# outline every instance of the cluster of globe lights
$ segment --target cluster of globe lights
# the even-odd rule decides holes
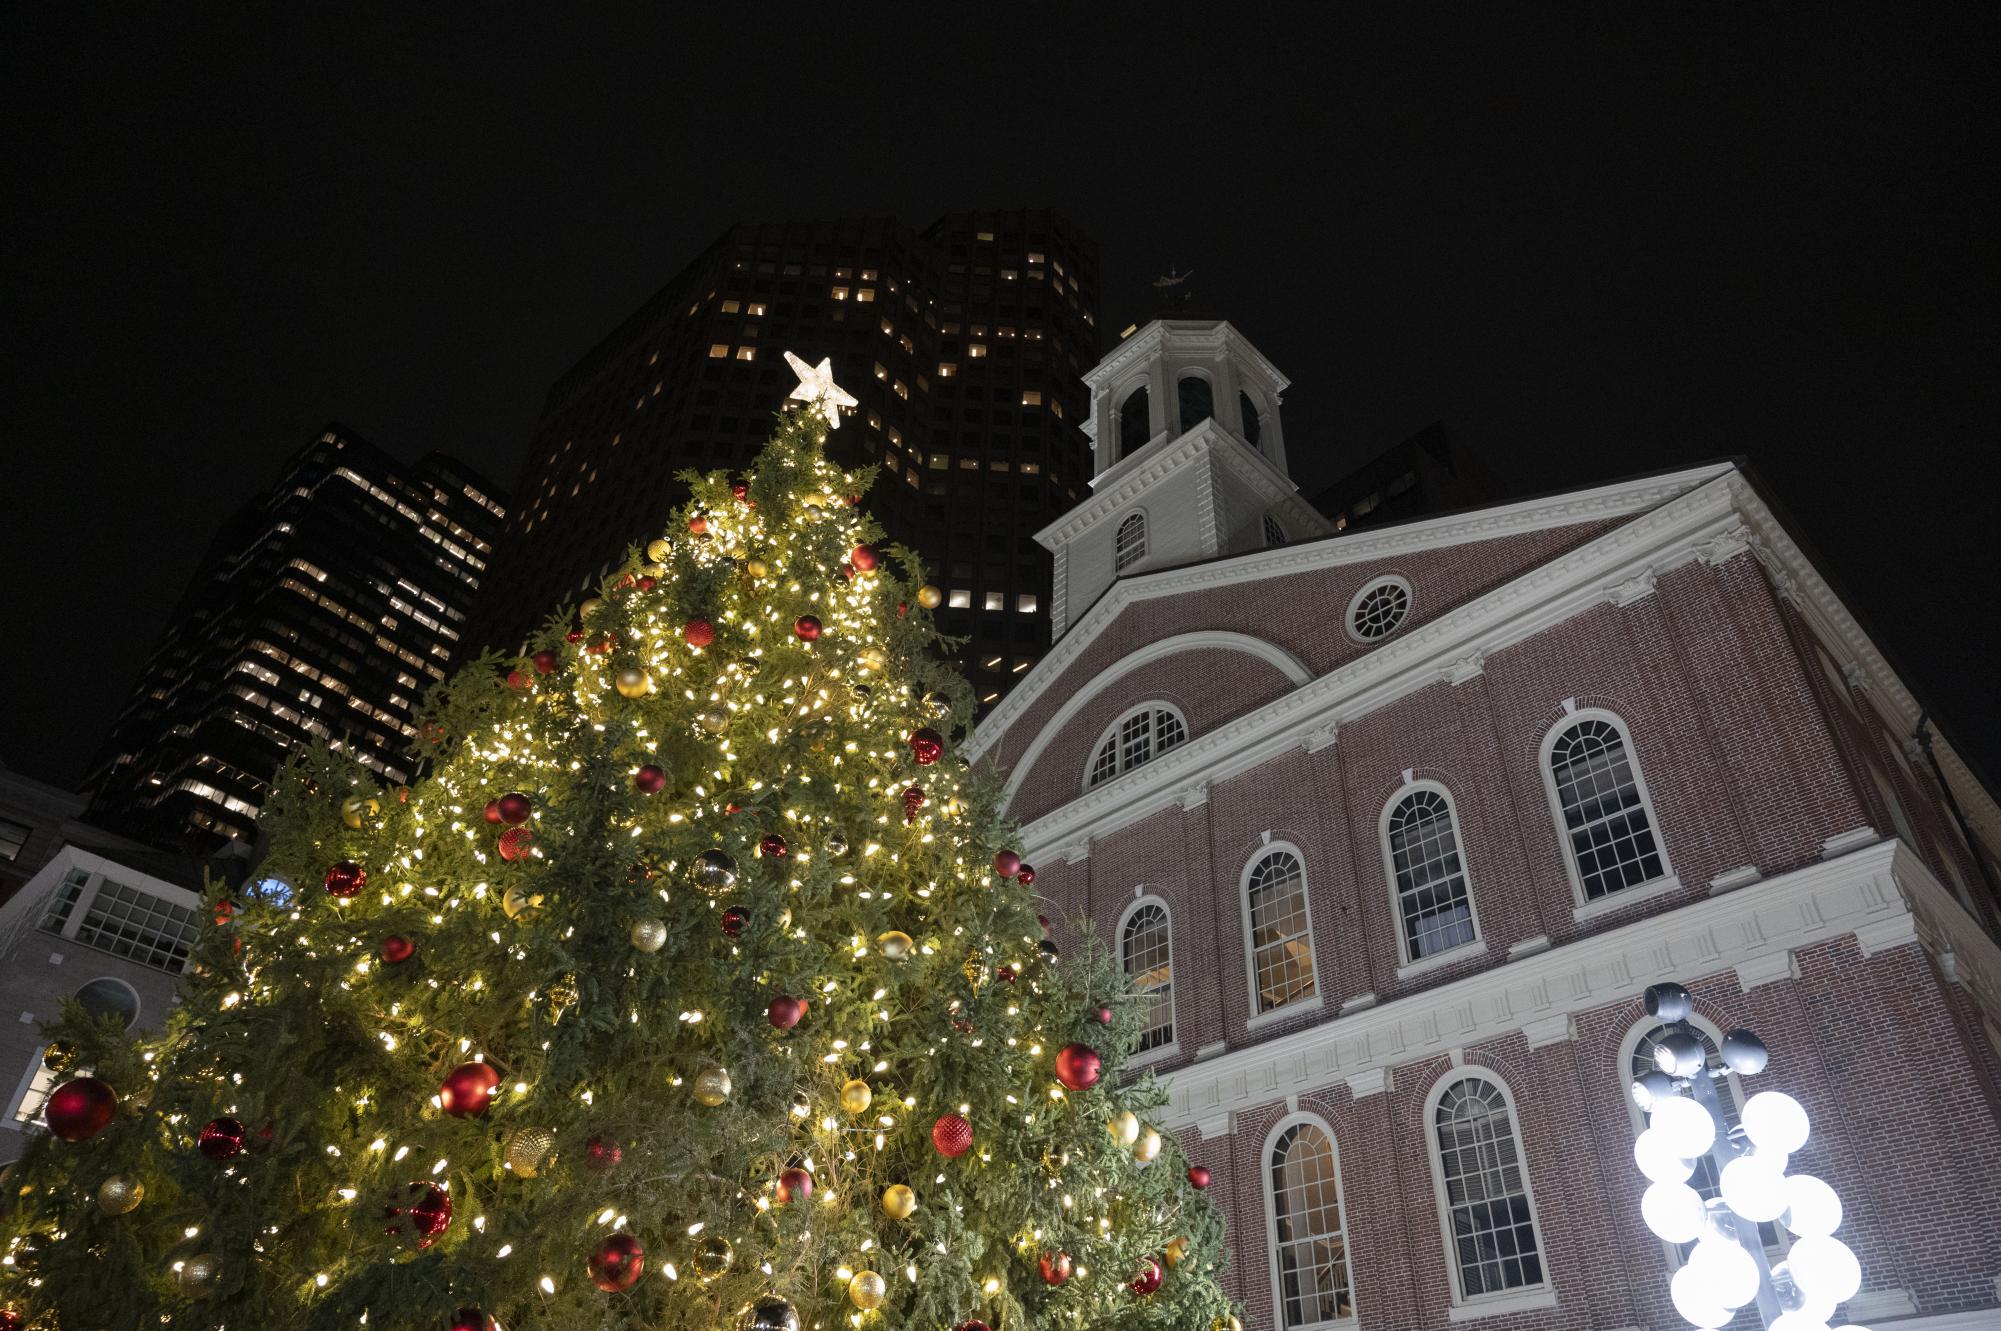
[[[1742,1307],[1757,1300],[1766,1279],[1778,1315],[1767,1323],[1770,1331],[1829,1331],[1837,1307],[1860,1291],[1861,1267],[1853,1251],[1833,1234],[1844,1214],[1835,1190],[1816,1176],[1786,1173],[1789,1158],[1808,1141],[1810,1126],[1805,1108],[1783,1091],[1761,1091],[1744,1102],[1737,1127],[1719,1144],[1717,1117],[1697,1097],[1693,1079],[1721,1077],[1726,1069],[1746,1077],[1764,1070],[1768,1055],[1762,1040],[1746,1029],[1731,1030],[1720,1047],[1725,1069],[1709,1069],[1705,1047],[1686,1025],[1693,1001],[1683,985],[1667,983],[1650,986],[1646,994],[1647,1012],[1675,1027],[1655,1043],[1655,1068],[1632,1082],[1632,1096],[1650,1120],[1635,1142],[1634,1161],[1650,1182],[1642,1198],[1642,1218],[1653,1233],[1669,1243],[1696,1245],[1669,1283],[1673,1306],[1691,1325],[1708,1331],[1728,1325]],[[1776,1220],[1795,1236],[1784,1260],[1765,1272],[1758,1226]],[[1688,1182],[1700,1157],[1712,1155],[1720,1161],[1719,1198],[1705,1200]],[[1850,1322],[1835,1331],[1867,1331]]]

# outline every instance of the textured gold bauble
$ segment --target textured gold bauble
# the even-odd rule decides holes
[[[819,508],[827,506],[829,498],[824,492],[809,492],[803,496],[801,501],[804,506],[810,508]]]
[[[503,897],[503,909],[510,918],[524,923],[532,921],[541,915],[544,902],[544,895],[518,886],[514,886],[507,889]]]
[[[692,1093],[697,1102],[708,1107],[720,1106],[730,1097],[733,1088],[730,1075],[727,1069],[713,1065],[702,1070],[694,1079]]]
[[[745,573],[754,578],[762,578],[768,575],[768,565],[764,560],[753,558],[745,561],[744,567]]]
[[[182,1291],[197,1299],[211,1294],[220,1277],[222,1266],[219,1255],[212,1253],[204,1253],[184,1259],[175,1273],[175,1282]]]
[[[80,1050],[73,1042],[58,1039],[50,1042],[45,1048],[42,1055],[42,1061],[45,1068],[52,1073],[65,1073],[76,1065],[80,1056]]]
[[[655,561],[640,565],[638,572],[641,577],[650,577],[658,580],[666,575],[666,568],[662,562]]]
[[[107,1216],[119,1216],[129,1213],[140,1205],[145,1195],[145,1187],[141,1180],[126,1174],[115,1174],[103,1180],[97,1191],[96,1201],[100,1210]]]
[[[670,557],[672,548],[670,543],[663,538],[657,538],[648,542],[645,548],[646,559],[655,564],[664,564]]]
[[[350,829],[358,829],[362,827],[365,820],[372,821],[379,816],[380,810],[379,802],[372,798],[351,797],[343,801],[341,812],[343,821]]]
[[[1176,1268],[1186,1259],[1190,1246],[1190,1239],[1185,1236],[1179,1236],[1166,1245],[1163,1255],[1167,1266],[1171,1269]]]
[[[696,1248],[691,1259],[691,1266],[698,1278],[705,1282],[713,1280],[727,1273],[732,1266],[734,1257],[733,1247],[727,1238],[719,1236],[713,1236],[701,1241]]]
[[[927,584],[920,587],[917,593],[918,604],[926,609],[936,609],[943,603],[943,594],[941,589],[934,585]]]
[[[913,941],[909,935],[901,931],[891,930],[878,936],[877,942],[885,957],[891,960],[905,960],[911,955],[914,945]]]
[[[653,691],[653,683],[649,674],[644,670],[636,668],[627,668],[619,671],[615,678],[615,686],[621,696],[631,699],[645,697]]]
[[[843,1086],[840,1093],[840,1103],[845,1112],[851,1115],[859,1115],[866,1112],[871,1106],[873,1098],[872,1089],[867,1081],[860,1079],[852,1079]]]
[[[911,1215],[917,1207],[917,1196],[911,1188],[902,1184],[894,1184],[885,1190],[881,1200],[882,1211],[892,1219],[901,1220]]]
[[[1155,1160],[1160,1154],[1164,1144],[1161,1134],[1151,1126],[1145,1126],[1131,1150],[1135,1159],[1143,1163]]]
[[[665,922],[656,918],[636,920],[631,927],[630,938],[633,947],[643,953],[656,953],[667,941],[668,931]]]
[[[880,1307],[885,1301],[887,1288],[884,1278],[878,1273],[867,1269],[855,1274],[849,1283],[849,1297],[856,1307],[865,1311],[872,1311]]]
[[[1233,1313],[1229,1313],[1215,1319],[1213,1326],[1213,1331],[1244,1331],[1243,1324],[1238,1316]]]
[[[505,1161],[515,1174],[524,1178],[533,1178],[543,1169],[554,1164],[555,1133],[546,1127],[532,1126],[515,1130],[507,1140],[504,1150]]]
[[[869,646],[863,648],[857,655],[858,662],[864,669],[878,673],[885,671],[888,664],[887,654],[879,647]]]
[[[1122,1146],[1131,1147],[1139,1140],[1141,1129],[1141,1125],[1136,1115],[1129,1110],[1115,1116],[1110,1120],[1109,1129],[1114,1140]]]

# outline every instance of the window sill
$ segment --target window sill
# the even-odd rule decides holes
[[[1312,996],[1293,1000],[1279,1007],[1250,1017],[1246,1023],[1246,1030],[1253,1031],[1291,1017],[1319,1010],[1322,1006],[1322,999],[1317,992]]]
[[[1456,1323],[1557,1306],[1558,1299],[1553,1287],[1546,1285],[1538,1288],[1478,1297],[1473,1300],[1456,1304],[1449,1309],[1449,1320]]]
[[[1666,895],[1679,890],[1681,886],[1678,876],[1670,874],[1644,883],[1622,889],[1573,909],[1573,920],[1582,922],[1622,909],[1634,903]]]
[[[1484,939],[1476,938],[1468,942],[1398,967],[1395,973],[1397,979],[1401,981],[1438,969],[1454,962],[1485,955],[1489,950]]]
[[[1142,1052],[1136,1053],[1126,1060],[1125,1067],[1129,1070],[1137,1069],[1154,1063],[1176,1060],[1182,1056],[1177,1042],[1171,1041],[1166,1044]]]

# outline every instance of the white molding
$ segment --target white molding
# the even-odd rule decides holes
[[[1876,1321],[1877,1331],[1992,1331],[2001,1326],[2001,1304],[1981,1309],[1972,1309],[1890,1322]],[[1857,1299],[1865,1299],[1870,1291],[1864,1291]],[[1851,1300],[1850,1307],[1857,1301]],[[1846,1314],[1836,1313],[1845,1318]]]
[[[1677,875],[1669,874],[1621,889],[1573,908],[1572,914],[1574,921],[1583,922],[1610,914],[1635,903],[1672,894],[1683,886]]]
[[[1741,992],[1747,993],[1766,984],[1800,979],[1800,971],[1796,955],[1791,949],[1783,949],[1739,964],[1734,968]]]
[[[1756,866],[1747,864],[1715,875],[1710,881],[1709,888],[1711,894],[1718,894],[1742,888],[1760,880],[1763,874]]]
[[[1525,1024],[1523,1030],[1528,1046],[1531,1050],[1553,1044],[1569,1042],[1576,1038],[1575,1018],[1569,1013],[1562,1013],[1551,1017]]]
[[[1546,1283],[1536,1287],[1494,1295],[1481,1296],[1473,1301],[1453,1304],[1448,1310],[1448,1318],[1453,1324],[1558,1306],[1558,1298],[1554,1285]]]
[[[1538,934],[1520,940],[1510,946],[1507,953],[1510,961],[1548,951],[1551,946],[1551,939],[1546,934]]]
[[[1824,858],[1835,858],[1859,847],[1871,844],[1883,838],[1875,828],[1864,825],[1828,838],[1822,844],[1822,854]]]
[[[1347,1084],[1353,1098],[1360,1099],[1393,1089],[1394,1082],[1391,1068],[1384,1067],[1369,1070],[1347,1079]]]
[[[1875,1321],[1887,1317],[1902,1317],[1915,1315],[1919,1309],[1910,1291],[1902,1288],[1887,1287],[1876,1289],[1865,1289],[1841,1306],[1837,1314],[1843,1324],[1864,1319]],[[1995,1320],[2001,1324],[2001,1317]]]
[[[1472,941],[1397,967],[1395,974],[1398,981],[1404,981],[1457,962],[1488,955],[1489,948],[1484,938],[1477,937]]]

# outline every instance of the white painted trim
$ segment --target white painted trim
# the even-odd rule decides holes
[[[1396,972],[1399,980],[1488,950],[1481,925],[1454,796],[1448,787],[1434,779],[1406,780],[1386,801],[1378,817],[1378,846],[1383,859],[1390,899],[1391,916],[1401,962]],[[1389,837],[1389,824],[1394,813],[1408,798],[1421,791],[1434,792],[1444,800],[1474,933],[1470,941],[1420,959],[1410,955],[1399,881]]]
[[[1672,894],[1683,886],[1677,875],[1669,874],[1645,882],[1620,889],[1587,904],[1574,907],[1572,913],[1574,921],[1583,922],[1615,912],[1638,902]]]
[[[1994,1331],[2001,1326],[2001,1304],[1981,1309],[1974,1309],[1886,1322],[1877,1317],[1871,1319],[1878,1331]],[[1857,1299],[1865,1297],[1872,1291],[1864,1291]],[[1838,1311],[1837,1316],[1846,1317]]]
[[[1292,1128],[1304,1124],[1317,1128],[1325,1138],[1334,1166],[1337,1210],[1351,1306],[1359,1308],[1355,1298],[1354,1246],[1345,1211],[1346,1185],[1341,1176],[1338,1142],[1331,1126],[1319,1115],[1294,1111],[1282,1118],[1267,1131],[1259,1156],[1267,1231],[1268,1272],[1271,1283],[1273,1325],[1283,1331],[1334,1331],[1355,1326],[1358,1318],[1330,1319],[1290,1326],[1285,1321],[1279,1259],[1279,1242],[1276,1217],[1276,1200],[1272,1179],[1275,1147],[1281,1135]]]
[[[1123,516],[1114,532],[1113,550],[1114,560],[1113,581],[1127,575],[1128,570],[1137,570],[1144,564],[1150,551],[1150,524],[1147,510],[1143,505],[1132,509]],[[1121,562],[1120,542],[1124,532],[1134,521],[1138,521],[1140,538],[1138,553],[1129,563]]]
[[[1620,900],[1628,902],[1668,890],[1669,880],[1678,886],[1667,850],[1665,838],[1630,728],[1621,716],[1604,708],[1586,707],[1568,711],[1545,734],[1539,746],[1538,763],[1573,893],[1574,917],[1581,920],[1617,907],[1604,904]],[[1556,786],[1552,763],[1553,749],[1561,737],[1586,722],[1595,720],[1608,724],[1619,734],[1663,872],[1654,879],[1616,890],[1596,899],[1587,899],[1560,795]]]
[[[1367,580],[1352,596],[1343,613],[1342,628],[1351,642],[1372,648],[1395,636],[1407,623],[1417,608],[1417,600],[1414,588],[1408,579],[1398,574],[1388,574]],[[1403,590],[1406,600],[1404,612],[1388,631],[1373,637],[1365,636],[1356,631],[1356,614],[1364,599],[1385,586],[1397,586]]]
[[[1425,1099],[1421,1119],[1431,1171],[1442,1252],[1451,1282],[1452,1321],[1528,1308],[1555,1305],[1555,1291],[1549,1268],[1549,1253],[1540,1226],[1526,1143],[1511,1089],[1499,1073],[1480,1064],[1464,1064],[1446,1069],[1434,1082]],[[1463,1289],[1463,1276],[1455,1250],[1436,1114],[1445,1092],[1466,1080],[1484,1081],[1500,1092],[1514,1140],[1542,1276],[1539,1282],[1496,1293],[1468,1296]],[[1547,1294],[1547,1302],[1523,1302],[1529,1294]]]
[[[1319,1007],[1323,999],[1318,979],[1319,948],[1313,922],[1307,856],[1292,842],[1266,839],[1255,849],[1240,871],[1238,894],[1243,925],[1243,941],[1249,1002],[1247,1028],[1252,1029],[1279,1019],[1279,1014],[1293,1015]],[[1262,1008],[1253,927],[1248,892],[1254,870],[1279,853],[1289,854],[1299,866],[1299,891],[1306,920],[1305,938],[1309,949],[1313,986],[1310,991],[1269,1010]]]
[[[1448,1310],[1448,1319],[1454,1324],[1558,1306],[1558,1299],[1554,1286],[1546,1282],[1542,1285],[1509,1291],[1495,1295],[1484,1295],[1466,1303],[1452,1305]]]
[[[1127,1060],[1126,1067],[1138,1067],[1178,1055],[1178,1038],[1180,1031],[1178,1012],[1178,990],[1174,982],[1176,963],[1172,907],[1164,898],[1141,888],[1135,888],[1136,895],[1120,915],[1114,932],[1121,971],[1126,971],[1126,929],[1135,914],[1146,905],[1157,905],[1165,916],[1168,932],[1169,967],[1169,1024],[1170,1038],[1166,1044],[1133,1055]]]

